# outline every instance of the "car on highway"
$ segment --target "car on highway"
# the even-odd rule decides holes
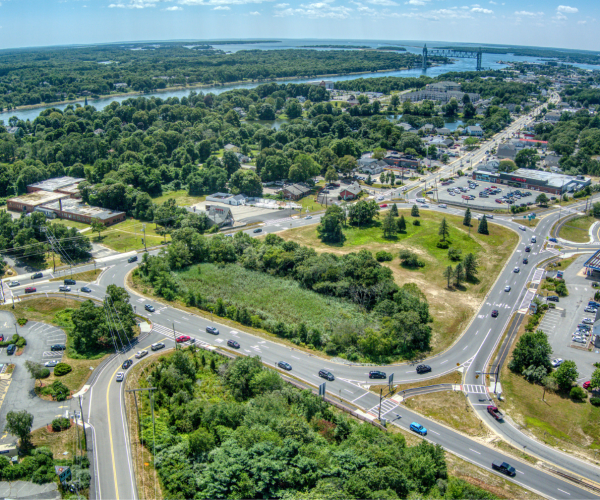
[[[447,205],[445,204],[441,204],[440,203],[439,208],[447,208]]]
[[[130,359],[126,359],[122,364],[122,369],[128,369],[133,363],[134,362]]]
[[[520,268],[519,267],[515,267],[513,271],[514,273],[518,273],[520,272]]]
[[[333,381],[335,379],[334,375],[330,372],[324,369],[320,369],[318,375],[320,376],[318,377],[324,378],[329,381]]]
[[[415,432],[423,436],[427,435],[427,429],[422,425],[416,422],[412,422],[410,425],[410,430]]]
[[[149,304],[146,304],[144,307],[146,311],[153,312],[155,312],[155,307]]]
[[[525,226],[521,226],[523,225],[519,226],[519,229],[523,231],[527,231],[526,230]]]
[[[116,381],[118,382],[122,382],[124,379],[124,373],[122,372],[118,372],[116,376]]]
[[[181,335],[177,337],[176,340],[177,343],[181,343],[185,342],[190,341],[191,337],[188,335]]]
[[[146,350],[139,350],[135,355],[136,358],[139,359],[147,355],[148,353],[148,351]]]
[[[240,344],[236,341],[232,340],[228,340],[227,343],[228,346],[233,348],[238,349],[240,348]]]
[[[491,317],[496,318],[494,317],[498,317],[498,310],[493,310],[491,314]]]
[[[525,249],[525,252],[529,252],[531,251],[531,247],[529,246],[528,245]]]
[[[492,468],[495,470],[499,471],[501,473],[512,477],[516,475],[516,472],[514,468],[507,463],[505,462],[494,461],[493,463],[492,461]]]
[[[370,379],[386,379],[386,373],[381,371],[370,371],[369,374],[368,373]]]
[[[132,256],[128,258],[128,263],[132,263],[137,261],[138,259],[137,255],[133,256]]]
[[[57,360],[52,360],[44,363],[44,365],[45,367],[50,368],[54,367],[60,362]]]
[[[260,228],[258,228],[254,230],[253,233],[258,233],[262,232],[262,229]]]
[[[524,258],[522,262],[524,264],[528,264],[528,258]]]
[[[550,242],[557,243],[557,239],[555,238],[549,238],[548,242],[549,241]]]
[[[310,216],[306,216],[305,219],[308,220],[312,219],[312,216],[308,215]]]
[[[206,328],[206,332],[210,333],[214,335],[219,335],[219,331],[216,327],[208,326]]]
[[[66,346],[62,344],[53,344],[55,345],[51,345],[51,351],[61,351],[66,349]]]
[[[292,366],[288,363],[283,361],[280,361],[276,363],[276,366],[285,370],[290,371],[292,370]]]
[[[583,383],[583,387],[584,389],[589,390],[589,389],[591,385],[591,381],[587,381]]]
[[[378,206],[381,208],[387,208],[388,205],[386,204],[382,204]]]
[[[20,282],[16,281],[11,281],[8,285],[9,287],[13,287],[21,285],[20,284]]]
[[[418,365],[416,368],[416,372],[419,374],[431,372],[432,370],[430,366],[428,365]]]
[[[35,279],[42,278],[44,273],[38,272],[31,275],[31,279]]]
[[[74,285],[76,284],[76,280],[72,279],[64,279],[64,285]]]
[[[157,343],[153,343],[151,346],[151,350],[154,351],[159,350],[165,347],[165,345],[163,342],[159,342]]]
[[[511,286],[506,286],[504,290],[506,292],[510,292],[511,290]]]
[[[557,368],[563,363],[563,359],[561,358],[556,358],[551,361],[551,365],[555,368]]]
[[[82,287],[80,289],[81,292],[89,293],[92,292],[91,288],[90,288],[86,286]]]
[[[68,286],[64,285],[60,285],[59,287],[59,291],[64,292],[70,292],[71,290],[72,289]]]
[[[24,291],[26,292],[24,293],[32,293],[36,292],[36,288],[34,287],[26,287]]]

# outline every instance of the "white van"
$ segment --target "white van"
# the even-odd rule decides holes
[[[420,203],[426,203],[426,199],[424,198],[417,198],[416,201]]]
[[[441,204],[440,203],[439,208],[447,208],[447,205],[445,204]]]

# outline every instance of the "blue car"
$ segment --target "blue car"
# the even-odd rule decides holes
[[[557,239],[555,238],[549,238],[549,241],[555,243],[557,243]]]
[[[410,424],[410,430],[411,430],[423,436],[427,435],[427,429],[423,426],[422,425],[415,422],[414,422]]]

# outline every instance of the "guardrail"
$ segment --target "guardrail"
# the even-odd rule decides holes
[[[546,470],[562,478],[570,481],[584,487],[597,493],[600,493],[600,487],[597,486],[581,479],[570,475],[560,470],[554,468],[542,462],[541,467]]]

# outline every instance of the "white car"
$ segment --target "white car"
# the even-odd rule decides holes
[[[440,203],[439,208],[447,208],[447,205],[445,204],[441,204]]]
[[[422,203],[421,208],[429,208],[429,205],[425,204],[423,204]]]
[[[60,362],[57,360],[51,360],[53,361],[48,361],[44,363],[44,366],[50,368],[50,367],[54,367]]]
[[[118,372],[116,376],[116,381],[118,382],[122,382],[124,379],[124,373],[122,372]]]
[[[511,286],[506,286],[505,288],[505,292],[510,292],[511,290]]]
[[[148,354],[148,351],[146,350],[139,350],[135,355],[136,358],[141,358]]]
[[[551,361],[551,365],[555,368],[557,368],[563,363],[563,359],[561,358],[556,358]]]
[[[312,219],[312,216],[308,215],[310,216],[306,216],[305,219],[308,220]]]
[[[64,292],[70,292],[71,290],[70,286],[62,285],[60,286],[59,287],[59,291]]]
[[[376,199],[379,201],[383,201],[384,199],[384,197],[382,196],[380,196]]]
[[[583,318],[582,321],[582,323],[587,324],[593,324],[593,320],[592,320],[589,318]]]
[[[597,311],[597,309],[593,307],[592,307],[589,306],[584,309],[585,312],[596,313]]]
[[[20,284],[20,282],[16,281],[11,281],[8,285],[9,287],[13,287],[21,285]]]
[[[513,271],[514,273],[518,273],[520,272],[520,268],[519,267],[515,267]]]
[[[519,229],[523,231],[526,231],[526,228],[525,227],[521,225],[520,227],[519,225]]]

